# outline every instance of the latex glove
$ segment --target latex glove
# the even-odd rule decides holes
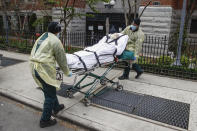
[[[71,77],[72,76],[72,72],[70,71],[68,75],[68,77]]]

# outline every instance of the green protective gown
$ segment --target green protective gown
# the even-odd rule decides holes
[[[128,42],[126,48],[127,51],[131,51],[134,52],[134,57],[135,55],[136,59],[138,58],[140,53],[141,53],[142,48],[142,44],[144,40],[145,36],[140,27],[137,31],[133,32],[130,28],[130,26],[127,26],[121,33],[129,36]]]

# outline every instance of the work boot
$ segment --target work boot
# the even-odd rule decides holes
[[[129,79],[129,77],[127,75],[126,77],[124,73],[123,75],[118,78],[120,80]]]
[[[144,71],[142,69],[139,73],[138,71],[137,74],[135,77],[137,79],[142,75]]]
[[[132,63],[132,69],[136,71],[137,75],[134,77],[137,79],[141,76],[143,72],[144,72],[138,64],[134,63],[133,65]]]
[[[118,78],[120,80],[129,79],[130,67],[128,66],[126,67],[125,68],[123,74],[123,75]]]
[[[46,121],[40,120],[40,128],[43,128],[55,125],[57,123],[56,119],[55,119],[51,117],[50,120]]]
[[[59,107],[60,108],[56,111],[54,111],[54,115],[57,115],[59,112],[60,111],[64,109],[64,104],[60,104]]]

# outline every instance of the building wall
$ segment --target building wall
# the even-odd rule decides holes
[[[158,7],[150,6],[149,8],[148,6],[141,17],[141,26],[145,34],[157,36],[165,36],[169,37],[170,33],[171,33],[172,19],[173,15],[173,11],[174,11],[172,7],[168,6],[169,7]],[[139,8],[139,12],[143,12],[141,11],[145,8],[143,6]]]
[[[20,14],[24,14],[28,12],[31,12],[36,14],[37,18],[41,18],[45,16],[52,16],[52,20],[55,21],[60,21],[61,13],[60,9],[56,4],[54,8],[51,8],[50,5],[42,5],[45,3],[41,3],[39,0],[35,0],[35,1],[36,2],[32,3],[27,0],[24,0],[24,4],[18,3],[20,10]],[[85,17],[82,17],[82,19],[76,18],[75,18],[70,22],[68,30],[71,31],[85,31]],[[75,4],[76,12],[81,13],[85,12],[85,1],[81,0],[75,0],[76,3]],[[16,0],[11,0],[9,8],[6,10],[9,11],[9,17],[10,16],[12,16],[12,20],[16,22],[12,22],[17,24],[17,22],[15,16],[14,18],[14,13],[12,14],[10,14],[10,12],[14,12],[12,10],[16,8],[15,1]],[[70,0],[70,3],[69,1],[68,5],[72,5],[74,0]],[[1,7],[0,9],[0,15],[4,16],[2,15],[5,13],[1,12]],[[38,31],[40,27],[37,27],[37,29]],[[31,8],[34,6],[36,8]],[[5,20],[4,21],[4,26],[5,24]],[[61,3],[64,4],[66,3]],[[58,1],[60,0],[56,0]],[[3,18],[5,19],[5,17]],[[64,26],[63,24],[62,26]]]
[[[180,28],[179,26],[180,26],[181,15],[183,0],[153,0],[154,3],[154,1],[158,1],[162,4],[158,6],[151,5],[153,4],[151,2],[151,4],[145,11],[142,17],[142,27],[144,28],[144,32],[148,34],[152,34],[159,35],[164,34],[170,36]],[[197,10],[193,13],[192,18],[189,22],[189,26],[187,30],[188,31],[188,35],[190,38],[194,38],[197,39],[197,34],[191,34],[190,32],[191,20],[193,19],[197,19]],[[142,5],[146,5],[146,1],[145,3],[143,0]],[[139,10],[141,11],[143,8],[142,6]],[[155,22],[158,21],[160,22]],[[165,27],[166,25],[166,29]]]
[[[75,18],[72,20],[71,21],[69,25],[68,26],[67,31],[76,32],[81,31],[85,31],[86,25],[86,20],[85,18],[87,17],[82,16],[84,17],[79,18]],[[58,22],[59,22],[61,17],[63,17],[61,14],[61,8],[53,8],[52,11],[52,20]],[[76,8],[76,13],[85,13],[85,9],[80,8]],[[62,22],[62,27],[64,26]]]
[[[96,8],[99,12],[100,13],[124,13],[123,7],[122,5],[122,1],[120,0],[116,0],[116,2],[113,8],[110,9],[106,8],[105,7],[103,2],[98,2],[95,7],[96,7]],[[134,3],[133,3],[134,1],[135,0],[130,0],[131,4],[132,6],[133,4],[132,8],[131,12],[134,12]],[[138,11],[140,4],[142,0],[137,0],[137,13],[139,10]],[[88,6],[86,6],[86,12],[92,12]],[[129,7],[128,9],[128,5],[126,2],[126,7],[128,13]]]
[[[175,9],[181,9],[182,8],[182,4],[183,0],[152,0],[152,3],[149,5],[153,5],[153,2],[160,2],[161,6],[170,6]],[[143,6],[146,5],[147,1],[142,1],[141,5]]]
[[[192,16],[192,18],[189,22],[188,33],[189,33],[188,36],[193,39],[195,39],[196,43],[197,41],[197,33],[193,34],[195,33],[190,33],[191,25],[191,20],[193,19],[197,20],[197,10],[195,11],[194,12]]]

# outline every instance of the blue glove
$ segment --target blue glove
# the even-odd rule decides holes
[[[68,75],[68,77],[71,77],[72,76],[72,72],[70,71]]]

